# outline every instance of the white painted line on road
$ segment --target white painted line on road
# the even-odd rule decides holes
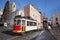
[[[40,35],[45,31],[41,31],[39,35]]]
[[[6,39],[8,40],[12,40],[20,36],[16,36],[14,37]]]

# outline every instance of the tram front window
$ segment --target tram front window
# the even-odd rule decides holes
[[[20,31],[21,29],[21,20],[17,20],[15,21],[16,25],[16,27],[15,25],[13,29],[17,31]]]
[[[25,25],[25,20],[22,20],[22,25]]]
[[[17,25],[21,25],[21,20],[17,20]]]

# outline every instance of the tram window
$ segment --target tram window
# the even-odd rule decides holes
[[[25,20],[22,20],[22,25],[25,25]]]
[[[27,26],[29,26],[29,22],[27,20]]]
[[[27,26],[36,26],[36,23],[35,22],[31,22],[27,21]]]
[[[27,26],[30,26],[30,22],[28,20],[27,22]]]
[[[35,26],[35,22],[33,22],[33,26]]]
[[[36,26],[36,23],[34,22],[33,21],[32,26]]]
[[[37,23],[33,23],[35,24],[36,27],[37,25]]]
[[[21,20],[17,20],[17,25],[20,25],[21,24]]]

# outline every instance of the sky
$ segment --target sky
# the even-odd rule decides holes
[[[50,19],[52,15],[56,12],[60,13],[60,0],[8,0],[11,2],[15,2],[16,4],[16,8],[20,10],[23,10],[24,8],[24,6],[31,4],[33,4],[37,9],[38,10],[41,12],[42,12],[42,13],[46,18]],[[4,9],[5,4],[7,0],[0,0],[0,9]]]

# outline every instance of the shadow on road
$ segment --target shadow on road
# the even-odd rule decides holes
[[[10,30],[11,31],[2,31],[2,33],[13,36],[21,36],[23,35],[19,33],[18,35],[18,33],[14,33]]]

